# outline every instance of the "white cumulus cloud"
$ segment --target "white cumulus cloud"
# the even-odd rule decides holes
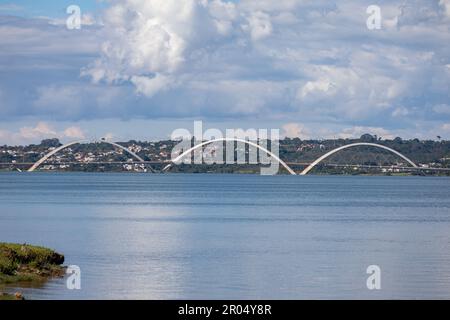
[[[282,130],[283,128],[283,136],[285,137],[292,138],[309,139],[311,138],[311,134],[309,130],[305,126],[305,125],[298,123],[288,123],[284,125],[283,124]]]
[[[252,123],[260,120],[284,123],[322,123],[315,128],[332,128],[334,132],[353,127],[372,128],[408,128],[413,133],[439,127],[450,120],[446,107],[450,104],[450,49],[449,0],[379,1],[383,19],[381,30],[368,30],[366,25],[368,1],[290,0],[110,0],[103,15],[94,17],[100,21],[71,33],[61,25],[53,25],[48,20],[0,16],[0,36],[3,45],[0,57],[0,68],[4,76],[0,80],[0,117],[7,120],[33,116],[32,121],[114,119],[149,119],[171,118],[238,119]]]
[[[70,126],[72,127],[69,127],[63,131],[65,137],[73,139],[85,139],[85,134],[83,130],[79,127],[75,126]]]
[[[20,128],[16,131],[4,130],[0,130],[0,143],[2,142],[12,144],[21,144],[38,143],[44,139],[55,138],[67,140],[69,141],[79,139],[85,139],[85,132],[80,127],[76,126],[71,126],[61,130],[56,129],[48,123],[42,121],[33,126],[24,126]]]

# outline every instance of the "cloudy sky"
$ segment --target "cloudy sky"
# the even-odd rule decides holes
[[[438,135],[450,140],[450,0],[375,1],[285,0],[134,0],[109,1],[79,0],[63,1],[0,0],[0,144],[19,144],[37,142],[44,138],[57,137],[64,141],[105,137],[118,141],[134,138],[149,140],[165,138],[176,128],[192,129],[194,120],[204,120],[204,127],[229,128],[280,128],[284,135],[305,138],[357,137],[366,132],[389,138],[397,136],[435,139]],[[81,29],[68,29],[66,8],[71,5],[79,5],[82,15]],[[370,15],[366,11],[371,4],[381,8],[381,29],[369,30],[366,22]]]

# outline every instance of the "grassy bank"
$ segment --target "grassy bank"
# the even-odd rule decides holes
[[[19,299],[22,297],[18,294],[12,296],[1,292],[5,286],[18,287],[25,285],[41,284],[50,278],[64,275],[64,269],[62,265],[64,261],[64,256],[52,250],[45,248],[23,244],[16,244],[0,243],[0,300]]]

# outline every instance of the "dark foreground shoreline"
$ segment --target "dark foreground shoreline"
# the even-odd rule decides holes
[[[58,253],[52,250],[47,248],[23,244],[0,243],[0,300],[23,300],[24,298],[19,291],[13,295],[2,291],[7,287],[15,287],[19,288],[22,286],[39,285],[45,283],[48,279],[56,277],[63,277],[65,269],[62,265],[64,262],[64,255]]]

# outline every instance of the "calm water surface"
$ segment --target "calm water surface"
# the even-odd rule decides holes
[[[408,298],[450,298],[450,178],[412,177],[283,176],[267,177],[248,175],[199,175],[177,174],[168,175],[134,174],[32,174],[2,173],[0,177],[0,241],[36,244],[53,248],[66,255],[66,265],[79,265],[82,271],[82,289],[78,291],[67,290],[64,279],[51,281],[43,287],[22,290],[28,298],[41,299],[198,299],[247,299]],[[366,286],[366,268],[374,263],[382,269],[382,291],[369,291]]]

